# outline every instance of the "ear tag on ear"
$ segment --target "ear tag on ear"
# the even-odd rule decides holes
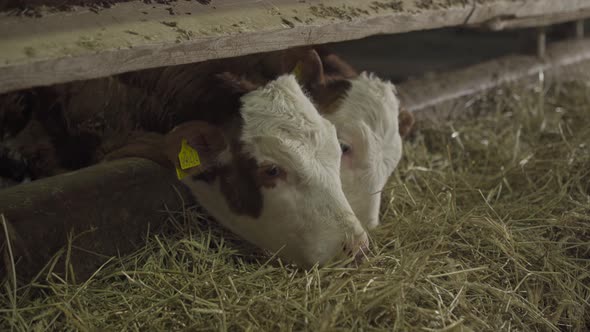
[[[292,73],[299,82],[301,79],[303,67],[302,62],[298,61],[296,65],[292,72]]]
[[[180,168],[176,168],[178,178],[181,179],[187,175],[183,170],[199,166],[201,164],[198,152],[189,145],[186,139],[183,139],[181,145],[181,149],[178,155],[179,162],[180,164]]]
[[[177,166],[176,169],[177,178],[180,180],[187,176],[188,174],[181,169]]]

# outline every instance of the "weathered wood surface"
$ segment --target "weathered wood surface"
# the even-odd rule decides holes
[[[495,31],[536,27],[541,27],[568,22],[571,22],[590,18],[590,9],[582,9],[577,11],[565,12],[559,12],[557,13],[539,16],[523,17],[500,17],[476,26],[486,28]]]
[[[481,23],[500,17],[526,18],[559,13],[569,13],[590,8],[589,0],[515,0],[457,1],[439,0],[426,1],[406,0],[361,1],[353,0],[274,0],[270,1],[250,0],[217,0],[205,5],[195,2],[179,1],[168,4],[146,4],[141,1],[122,3],[96,13],[88,9],[79,9],[72,12],[53,12],[37,18],[0,14],[0,93],[36,86],[100,77],[135,70],[264,52],[302,45],[318,44],[357,39],[372,35]]]
[[[398,85],[398,90],[405,108],[416,113],[417,117],[443,118],[448,116],[437,111],[433,113],[431,107],[435,106],[464,97],[473,95],[504,84],[538,76],[541,72],[547,75],[561,73],[560,69],[581,63],[590,61],[590,39],[577,39],[550,44],[547,48],[546,58],[542,59],[531,55],[510,55],[465,68],[442,73],[432,76],[413,79]],[[419,114],[423,110],[427,110],[428,114]],[[573,76],[572,72],[568,72],[567,76]]]
[[[49,262],[58,251],[68,245],[68,236],[73,238],[70,261],[78,280],[85,279],[111,257],[130,252],[144,243],[144,239],[149,230],[155,233],[167,218],[164,207],[174,211],[182,211],[182,200],[178,193],[186,193],[171,172],[148,160],[130,158],[97,165],[77,171],[24,184],[0,191],[0,214],[4,215],[9,231],[9,236],[16,263],[17,278],[26,280],[32,277]],[[4,249],[2,273],[10,272],[11,262],[7,253],[6,236],[0,224],[0,248]],[[64,253],[52,271],[62,274],[65,270]]]

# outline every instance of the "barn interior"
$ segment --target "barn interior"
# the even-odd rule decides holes
[[[43,103],[42,88],[63,84],[76,85],[110,75],[162,66],[226,58],[236,51],[218,41],[220,50],[192,50],[213,32],[191,26],[186,9],[223,10],[231,18],[237,1],[45,1],[28,2],[0,1],[1,51],[4,65],[0,65],[0,172],[0,232],[3,255],[0,327],[4,330],[353,330],[450,331],[525,330],[580,331],[590,329],[590,125],[590,45],[584,36],[589,29],[584,1],[570,1],[576,10],[560,13],[548,0],[548,12],[533,19],[499,15],[500,20],[491,22],[466,1],[418,1],[431,24],[415,30],[403,15],[421,15],[407,8],[410,1],[371,2],[375,9],[366,16],[367,28],[359,28],[365,14],[345,0],[339,12],[311,1],[244,2],[244,16],[235,28],[245,34],[266,30],[244,18],[255,17],[258,4],[267,12],[280,11],[290,4],[315,6],[315,21],[306,21],[304,13],[295,14],[302,22],[283,16],[278,37],[290,40],[282,31],[301,27],[338,25],[337,36],[348,24],[366,35],[339,41],[317,32],[317,44],[326,45],[358,69],[370,71],[396,84],[404,105],[416,118],[412,132],[403,141],[403,158],[383,190],[380,226],[370,233],[371,248],[364,262],[354,267],[337,265],[304,270],[263,252],[221,227],[178,185],[174,174],[164,174],[158,166],[140,159],[100,163],[73,147],[67,151],[65,171],[34,176],[9,153],[9,142],[23,129],[23,119],[7,116],[11,110]],[[75,15],[101,15],[145,5],[147,21],[128,19],[119,26],[106,26],[101,38],[87,37],[91,33],[59,32],[52,22],[65,13],[75,23]],[[132,25],[157,22],[174,33],[160,33],[157,47],[164,53],[181,54],[179,62],[141,47],[152,30],[136,31]],[[5,27],[46,19],[56,39],[23,51],[21,46],[44,37],[38,26],[13,33]],[[112,67],[103,64],[116,58],[117,53],[101,56],[101,48],[116,49],[125,43],[125,51],[157,55],[137,62],[130,56]],[[524,6],[508,7],[514,1],[483,1],[480,8],[526,12]],[[452,19],[458,7],[481,21],[479,25],[462,24],[465,15],[444,26],[438,22]],[[369,26],[383,17],[399,22],[376,33]],[[270,47],[254,37],[247,54],[271,51]],[[116,130],[100,127],[100,116],[87,123],[88,127],[116,137]],[[114,88],[108,84],[86,100],[108,99]],[[113,104],[113,116],[125,111],[126,105]],[[80,135],[66,141],[83,142],[86,136]],[[39,146],[34,136],[24,145]],[[109,40],[120,31],[132,31]]]

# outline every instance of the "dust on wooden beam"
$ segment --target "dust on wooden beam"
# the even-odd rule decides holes
[[[40,11],[41,17],[20,16],[9,13],[0,13],[0,93],[31,87],[102,77],[129,71],[265,52],[297,46],[328,43],[356,39],[378,34],[404,32],[485,22],[497,17],[511,15],[518,18],[533,17],[590,8],[588,0],[488,0],[475,2],[463,0],[395,0],[368,1],[345,0],[218,0],[214,1],[178,1],[160,4],[155,1],[135,1],[114,4],[111,8],[99,8],[75,7],[68,11]]]

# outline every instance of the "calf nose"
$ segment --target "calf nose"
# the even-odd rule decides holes
[[[343,247],[346,258],[353,258],[353,263],[359,264],[364,261],[369,249],[369,243],[368,238],[366,233],[362,233],[362,235],[356,237],[346,242]]]

